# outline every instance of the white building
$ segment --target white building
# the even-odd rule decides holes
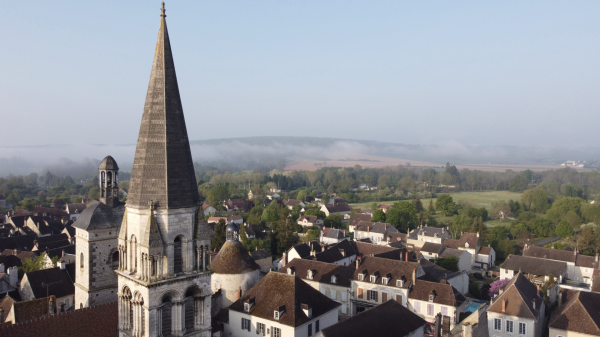
[[[249,337],[260,336],[285,337],[289,336],[300,337],[313,336],[321,330],[338,322],[338,308],[341,304],[328,298],[299,278],[285,273],[272,273],[268,274],[251,289],[243,295],[228,308],[228,317],[227,322],[222,322],[224,330],[224,336]]]
[[[385,238],[387,233],[398,233],[398,231],[395,227],[390,224],[386,223],[380,223],[365,221],[360,221],[355,229],[355,240],[369,238],[373,244],[387,244],[388,242]]]
[[[488,308],[488,329],[490,337],[511,337],[516,335],[526,337],[540,337],[544,330],[545,304],[544,306],[543,294],[539,293],[537,287],[530,282],[522,273],[518,273],[504,287]]]

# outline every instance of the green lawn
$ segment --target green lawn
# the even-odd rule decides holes
[[[455,202],[464,201],[468,201],[479,207],[484,207],[489,210],[493,202],[501,201],[502,200],[507,201],[511,200],[520,201],[521,193],[502,191],[485,191],[483,192],[466,192],[450,193]],[[372,202],[366,202],[362,203],[354,203],[350,205],[354,208],[368,209]],[[427,208],[429,204],[429,199],[422,199],[423,206]],[[382,203],[394,204],[393,200],[388,202],[377,202]]]

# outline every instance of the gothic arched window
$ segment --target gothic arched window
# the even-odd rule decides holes
[[[162,332],[162,336],[167,337],[167,336],[171,336],[172,317],[171,310],[171,299],[169,295],[167,295],[162,299],[161,312]]]

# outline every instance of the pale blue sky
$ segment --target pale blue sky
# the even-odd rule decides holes
[[[166,1],[167,19],[190,140],[250,136],[317,136],[365,139],[415,144],[435,144],[449,141],[485,145],[596,145],[600,103],[600,1],[411,1]],[[1,3],[0,104],[3,146],[51,144],[132,144],[136,142],[159,24],[160,1],[5,1]]]

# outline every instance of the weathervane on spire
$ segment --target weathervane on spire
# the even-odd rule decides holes
[[[162,2],[161,15],[161,17],[166,17],[165,11],[166,12],[165,8],[165,4],[166,3]]]

